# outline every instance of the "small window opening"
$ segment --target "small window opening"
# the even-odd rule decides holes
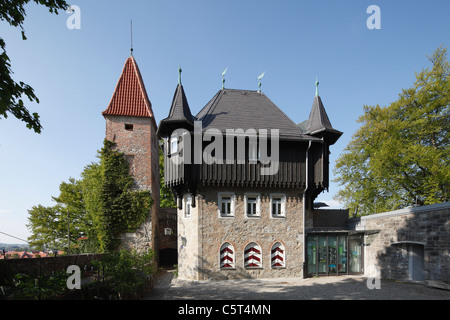
[[[133,124],[125,124],[125,130],[132,131],[133,131]]]

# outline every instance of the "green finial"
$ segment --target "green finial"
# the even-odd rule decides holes
[[[228,67],[222,72],[222,90],[224,89],[225,79],[225,75],[227,71]]]
[[[316,88],[316,96],[319,96],[318,90],[319,82],[317,77],[316,75],[316,80],[315,84]]]
[[[178,77],[178,83],[181,84],[181,72],[182,74],[181,64],[178,69],[179,76]]]
[[[261,79],[264,77],[265,71],[264,72],[256,78],[259,80],[258,87],[258,91],[260,94],[261,90]]]

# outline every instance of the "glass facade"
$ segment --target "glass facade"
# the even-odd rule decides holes
[[[354,273],[363,273],[363,237],[359,235],[355,236],[349,236],[346,234],[309,234],[306,239],[307,261],[307,274],[312,275],[334,275]]]

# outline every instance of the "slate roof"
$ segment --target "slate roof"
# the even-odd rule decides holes
[[[316,95],[314,99],[310,114],[309,119],[297,125],[304,133],[311,135],[316,135],[318,134],[326,137],[330,144],[334,144],[339,138],[343,133],[333,128],[324,107],[321,99],[319,95]]]
[[[195,119],[191,112],[183,87],[180,82],[177,86],[175,91],[168,117],[162,120],[161,121],[158,127],[157,134],[160,137],[164,136],[169,133],[172,129],[179,128],[184,127],[182,128],[190,129],[193,127]]]
[[[216,94],[196,116],[196,119],[202,121],[203,129],[214,128],[224,131],[227,129],[236,129],[240,128],[245,130],[252,128],[257,131],[260,129],[267,129],[269,134],[271,129],[279,129],[281,140],[314,140],[319,139],[304,134],[300,128],[264,94],[256,91],[229,89],[222,89]]]
[[[333,128],[324,107],[320,96],[315,96],[313,104],[310,114],[306,128],[311,133],[319,130],[326,129],[333,129]]]
[[[171,109],[168,117],[164,121],[186,121],[192,123],[194,122],[194,118],[192,114],[182,85],[178,83],[173,99]]]
[[[140,117],[153,117],[152,107],[147,95],[147,93],[138,66],[132,55],[126,61],[121,75],[118,81],[113,95],[107,109],[102,112],[103,115],[133,116]]]

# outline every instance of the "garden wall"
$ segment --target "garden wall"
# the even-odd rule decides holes
[[[66,270],[71,265],[78,265],[83,271],[85,266],[87,266],[94,260],[100,260],[104,254],[81,254],[79,255],[62,255],[54,257],[50,257],[27,259],[12,259],[0,260],[0,277],[9,273],[20,273],[40,275],[53,273]]]

